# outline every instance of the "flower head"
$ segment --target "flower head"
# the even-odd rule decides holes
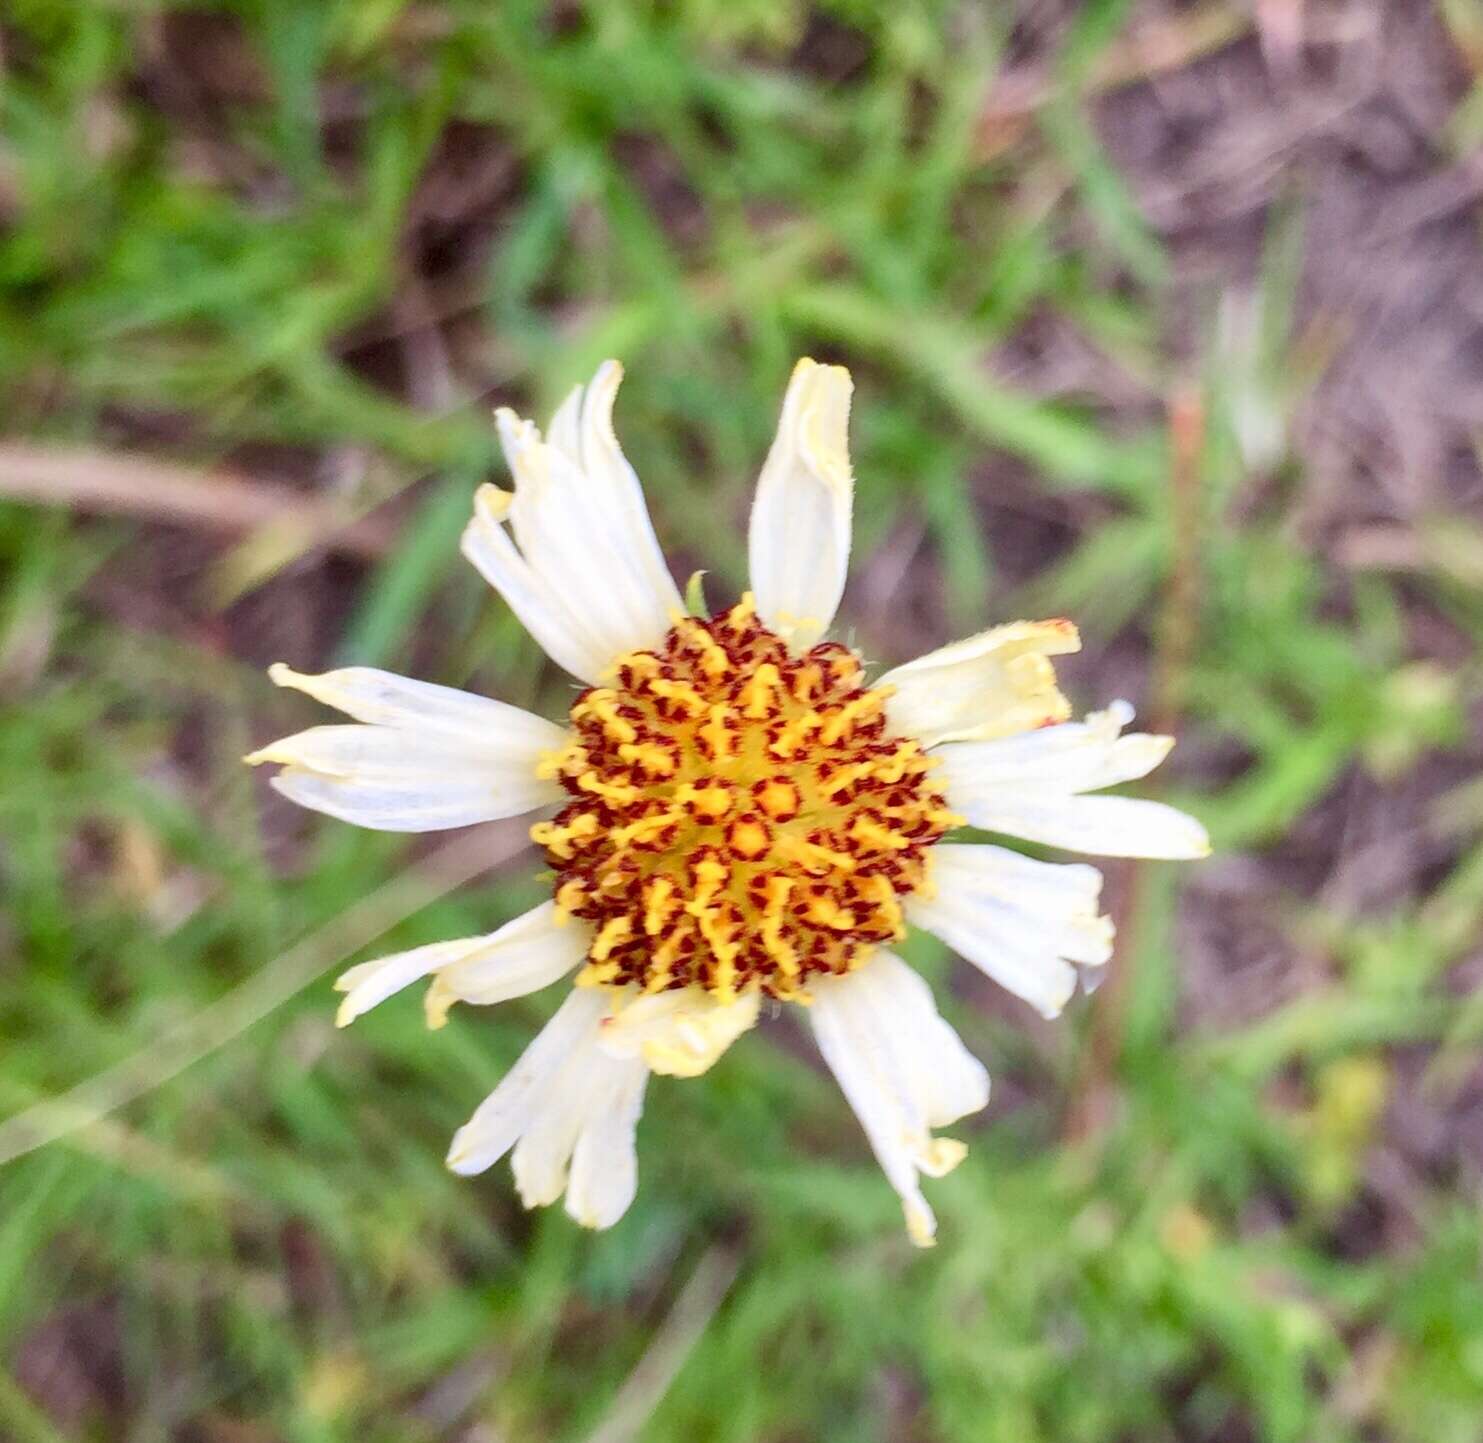
[[[462,548],[556,662],[586,684],[560,725],[492,700],[359,667],[309,677],[276,665],[269,675],[351,716],[355,724],[311,728],[248,757],[282,765],[273,785],[293,800],[362,826],[415,832],[538,812],[530,833],[554,873],[553,898],[487,936],[437,943],[353,967],[339,979],[341,1026],[422,977],[429,1026],[442,1027],[455,1003],[491,1005],[575,976],[565,1003],[453,1141],[448,1165],[475,1174],[510,1152],[517,1186],[528,1207],[559,1199],[582,1224],[605,1228],[624,1213],[636,1190],[635,1132],[648,1075],[698,1076],[756,1021],[763,997],[799,1004],[904,1208],[911,1240],[929,1245],[936,1225],[919,1183],[955,1167],[966,1148],[933,1132],[986,1105],[989,1078],[937,1011],[926,982],[889,949],[913,924],[930,932],[1050,1018],[1070,1000],[1080,968],[1107,962],[1113,926],[1098,910],[1101,875],[1088,865],[1046,863],[998,846],[947,840],[964,823],[1054,847],[1128,856],[1197,857],[1209,850],[1199,823],[1161,803],[1088,794],[1144,776],[1167,754],[1171,739],[1122,732],[1133,713],[1122,701],[1075,724],[1049,660],[1080,645],[1069,621],[1015,622],[954,643],[868,683],[859,656],[826,635],[845,586],[853,482],[845,443],[851,386],[847,371],[805,360],[797,366],[758,486],[750,527],[751,592],[714,618],[686,615],[610,420],[621,371],[611,361],[560,407],[547,436],[506,410],[496,417],[515,491],[481,487]]]

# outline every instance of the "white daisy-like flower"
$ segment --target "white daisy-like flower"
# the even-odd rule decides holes
[[[933,1133],[986,1105],[989,1077],[937,1011],[928,985],[890,949],[916,924],[1050,1018],[1071,998],[1079,967],[1100,967],[1111,956],[1112,925],[1099,911],[1100,874],[1090,866],[1037,861],[1000,846],[946,841],[963,824],[1053,847],[1122,856],[1190,859],[1209,852],[1202,827],[1159,802],[1093,794],[1145,775],[1168,753],[1170,738],[1121,733],[1133,714],[1125,702],[1073,724],[1048,658],[1078,649],[1077,630],[1066,620],[1000,625],[866,682],[860,657],[839,642],[824,641],[845,585],[853,487],[846,435],[852,381],[845,369],[802,360],[795,369],[755,497],[748,539],[752,590],[717,617],[686,615],[610,417],[622,370],[610,361],[561,405],[547,435],[505,409],[496,418],[515,489],[480,488],[462,549],[553,659],[585,685],[561,724],[492,700],[362,667],[306,677],[278,664],[269,675],[352,717],[275,742],[246,760],[282,765],[272,784],[298,803],[369,828],[419,832],[538,812],[530,834],[554,870],[553,898],[488,935],[433,944],[353,967],[339,979],[341,1026],[423,977],[429,1025],[442,1027],[454,1003],[496,1004],[576,975],[568,996],[526,1052],[453,1139],[449,1167],[473,1175],[508,1154],[526,1206],[564,1200],[579,1223],[606,1228],[624,1214],[636,1191],[635,1131],[649,1074],[695,1077],[756,1022],[763,997],[799,1004],[903,1207],[912,1242],[930,1245],[936,1224],[919,1179],[944,1175],[964,1156],[964,1144]]]

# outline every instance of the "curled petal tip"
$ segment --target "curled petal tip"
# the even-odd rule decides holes
[[[842,365],[818,362],[813,357],[805,356],[799,358],[794,367],[791,379],[795,381],[817,372],[822,377],[830,377],[842,382],[848,386],[852,386],[852,378],[849,369]]]
[[[533,422],[522,418],[511,409],[502,407],[495,412],[495,425],[512,469],[517,458],[522,458],[539,443],[539,434]]]
[[[426,1027],[430,1030],[440,1030],[447,1025],[451,1008],[459,998],[445,985],[440,985],[440,979],[436,977],[424,995],[424,1010]]]
[[[968,1148],[960,1139],[934,1137],[918,1155],[917,1162],[920,1171],[933,1178],[941,1178],[954,1170],[967,1156]]]
[[[1048,636],[1055,636],[1059,646],[1065,649],[1056,654],[1071,654],[1081,650],[1082,644],[1079,629],[1075,623],[1068,618],[1058,617],[1041,623]]]
[[[919,1204],[908,1202],[903,1205],[909,1239],[913,1246],[923,1249],[931,1248],[936,1245],[936,1219],[930,1208],[923,1203]]]
[[[484,483],[477,488],[474,499],[475,517],[469,524],[471,528],[476,528],[481,521],[500,522],[505,518],[513,501],[513,494],[491,483]]]
[[[1187,833],[1177,850],[1171,847],[1167,854],[1171,860],[1200,860],[1208,857],[1212,854],[1213,848],[1208,832],[1202,823],[1186,813],[1175,813],[1187,826]]]

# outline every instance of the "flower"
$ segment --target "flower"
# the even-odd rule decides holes
[[[537,812],[531,835],[554,871],[553,898],[485,936],[432,944],[353,967],[339,979],[341,1026],[423,977],[428,1025],[441,1028],[455,1003],[496,1004],[577,974],[566,1001],[453,1141],[448,1166],[473,1175],[508,1154],[526,1206],[565,1201],[579,1223],[606,1228],[623,1214],[636,1192],[635,1132],[649,1075],[698,1076],[756,1021],[763,997],[799,1004],[903,1207],[912,1242],[929,1246],[937,1227],[919,1180],[948,1173],[966,1148],[933,1132],[986,1106],[989,1077],[937,1011],[927,983],[890,949],[911,924],[929,931],[1049,1018],[1065,1007],[1082,969],[1106,963],[1113,939],[1095,868],[1032,859],[1000,846],[946,840],[965,824],[1051,846],[1122,856],[1189,858],[1209,852],[1201,825],[1162,803],[1093,794],[1148,774],[1173,745],[1169,738],[1122,733],[1133,714],[1126,702],[1072,723],[1049,658],[1078,650],[1077,630],[1066,620],[999,625],[866,682],[860,657],[839,642],[824,641],[846,582],[853,482],[845,440],[852,383],[845,369],[799,361],[756,492],[748,538],[752,591],[714,618],[686,614],[610,419],[622,371],[610,361],[561,405],[546,436],[505,409],[496,419],[515,490],[481,487],[462,549],[558,665],[585,685],[560,725],[499,702],[357,666],[308,677],[277,664],[269,675],[350,716],[354,724],[316,727],[253,752],[247,762],[281,764],[273,786],[296,802],[368,828],[421,832]]]

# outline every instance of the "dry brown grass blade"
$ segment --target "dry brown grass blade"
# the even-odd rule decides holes
[[[618,1391],[606,1416],[588,1439],[588,1443],[634,1443],[644,1436],[650,1417],[729,1292],[741,1263],[736,1251],[717,1243],[704,1253],[648,1347]]]
[[[1157,626],[1150,731],[1176,736],[1186,677],[1196,641],[1201,588],[1199,570],[1200,464],[1206,431],[1205,405],[1198,387],[1191,384],[1177,387],[1167,400],[1167,415],[1170,455],[1170,503],[1173,561]],[[1116,1102],[1116,1068],[1122,1048],[1139,921],[1143,913],[1148,873],[1146,865],[1129,859],[1107,868],[1112,899],[1109,908],[1121,946],[1095,1002],[1084,1064],[1068,1108],[1064,1132],[1068,1141],[1083,1141],[1105,1130]],[[1145,794],[1156,795],[1155,784]]]
[[[340,509],[278,484],[227,470],[204,470],[155,458],[125,455],[93,449],[10,442],[0,444],[0,497],[81,511],[131,516],[229,534],[257,532],[267,528],[296,534],[309,545],[320,544],[371,559],[385,553],[393,539],[392,527],[375,518],[350,518]]]

